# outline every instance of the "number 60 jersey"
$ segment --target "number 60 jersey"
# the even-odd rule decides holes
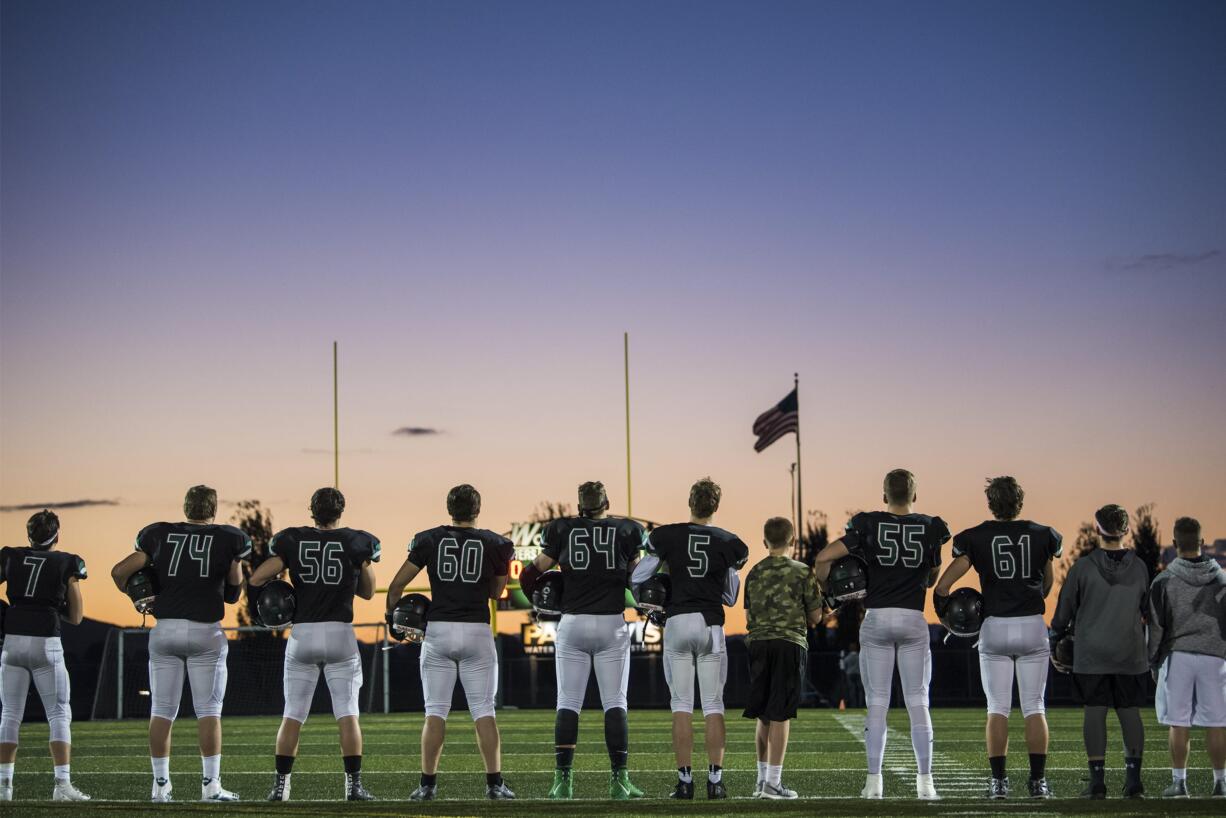
[[[509,539],[486,529],[444,525],[416,534],[410,544],[408,560],[420,568],[427,568],[431,590],[430,621],[489,623],[491,582],[495,576],[507,576],[514,546]]]
[[[858,513],[847,524],[843,542],[849,553],[864,560],[867,566],[868,582],[864,608],[904,608],[923,611],[931,570],[941,564],[940,547],[951,538],[949,528],[941,518],[920,514],[899,515],[880,511]]]
[[[360,572],[365,562],[378,562],[380,557],[380,542],[368,532],[348,528],[320,529],[313,527],[294,527],[278,532],[269,543],[269,553],[281,559],[289,572],[295,593],[294,623],[323,622],[353,623],[353,600]]]
[[[183,619],[208,623],[220,621],[224,615],[224,583],[231,564],[236,560],[245,560],[251,555],[252,546],[250,538],[240,529],[227,525],[160,522],[146,526],[137,536],[136,549],[148,555],[150,564],[158,578],[158,592],[152,614],[158,619]]]

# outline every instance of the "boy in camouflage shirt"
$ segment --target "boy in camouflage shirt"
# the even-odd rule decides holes
[[[793,799],[798,794],[781,783],[781,774],[791,720],[796,716],[807,657],[807,628],[815,626],[821,621],[822,606],[816,584],[807,566],[786,556],[793,545],[794,528],[787,518],[774,517],[764,525],[764,543],[770,554],[753,567],[745,581],[744,603],[747,617],[751,683],[748,705],[742,715],[757,720],[756,740],[758,760],[758,774],[754,797],[770,799]]]

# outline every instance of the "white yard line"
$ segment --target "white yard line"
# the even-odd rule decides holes
[[[964,797],[979,794],[984,785],[984,777],[950,756],[934,749],[932,759],[932,774],[938,793]],[[913,787],[917,769],[909,735],[905,735],[887,726],[886,743],[883,759],[883,770],[902,779],[906,786]],[[841,712],[834,715],[835,720],[864,745],[864,715]]]

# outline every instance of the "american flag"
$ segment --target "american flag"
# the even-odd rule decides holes
[[[760,415],[754,423],[752,431],[758,438],[754,446],[756,452],[760,452],[789,432],[798,433],[798,391],[794,388],[789,394],[774,407]]]

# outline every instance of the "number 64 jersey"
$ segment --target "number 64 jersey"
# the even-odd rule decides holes
[[[348,528],[320,529],[313,527],[294,527],[278,532],[269,543],[269,553],[281,559],[289,572],[295,593],[295,624],[314,622],[334,622],[353,623],[353,600],[362,566],[368,561],[378,563],[380,556],[380,541],[368,532]]]
[[[513,552],[513,543],[505,537],[485,529],[444,525],[416,534],[410,544],[408,560],[420,568],[427,569],[431,588],[430,622],[448,622],[490,623],[490,585],[494,577],[507,575]]]
[[[904,608],[923,611],[931,570],[941,564],[940,547],[951,538],[949,528],[941,518],[920,514],[899,515],[880,511],[858,513],[847,524],[843,542],[849,553],[866,562],[868,582],[864,608]]]

